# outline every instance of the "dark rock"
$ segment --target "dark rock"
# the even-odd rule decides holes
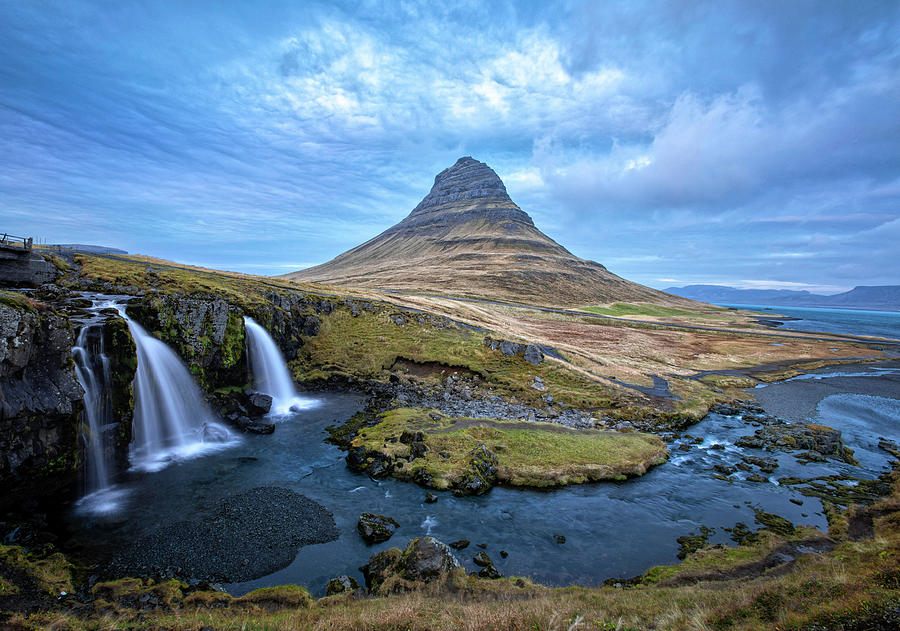
[[[417,584],[430,583],[447,578],[450,572],[461,567],[448,546],[431,537],[423,537],[412,540],[403,552],[395,547],[372,556],[367,564],[361,568],[368,588],[375,595],[393,592],[407,591],[414,588]]]
[[[320,322],[319,318],[313,315],[310,315],[305,318],[301,329],[302,335],[309,337],[317,336],[319,332]]]
[[[500,553],[501,558],[506,559],[508,556],[508,552],[507,552],[504,550],[500,550],[499,555]]]
[[[532,344],[526,346],[524,353],[524,360],[533,365],[537,365],[541,363],[545,357],[539,346]]]
[[[396,521],[389,517],[381,515],[369,513],[364,513],[360,515],[357,525],[357,530],[364,540],[369,544],[379,543],[388,540],[394,533],[399,525]]]
[[[470,463],[468,471],[454,487],[454,495],[481,495],[489,491],[496,482],[496,456],[482,443],[470,452]]]
[[[746,480],[751,482],[764,483],[769,482],[768,478],[759,474],[754,473],[747,476]]]
[[[428,504],[436,503],[438,501],[438,497],[434,494],[430,492],[426,492],[424,501]]]
[[[473,558],[474,563],[480,567],[486,567],[494,564],[485,551],[479,551]]]
[[[713,468],[715,471],[723,475],[730,475],[736,472],[736,467],[730,466],[723,464],[716,464]]]
[[[554,534],[553,536],[557,544],[565,544],[566,542],[566,538],[564,535],[560,534]]]
[[[521,352],[523,352],[525,347],[523,345],[505,340],[500,343],[499,348],[503,355],[511,357],[515,356]]]
[[[260,416],[269,412],[272,405],[273,399],[270,395],[262,393],[253,393],[249,395],[248,401],[250,414],[254,416]]]
[[[741,460],[746,463],[759,467],[762,472],[771,473],[779,466],[777,460],[774,458],[767,458],[747,455],[741,457]]]
[[[829,427],[812,424],[783,424],[779,425],[768,425],[755,431],[754,435],[741,437],[735,442],[736,446],[788,451],[801,450],[816,452],[821,455],[834,457],[850,464],[859,464],[853,456],[853,450],[845,446],[842,440],[840,431]]]
[[[502,578],[502,575],[492,562],[491,564],[487,566],[480,569],[477,574],[480,578],[491,579],[497,579]]]
[[[326,588],[326,595],[330,596],[343,593],[356,591],[360,587],[357,581],[352,577],[346,575],[342,575],[328,582]]]
[[[457,550],[462,550],[466,548],[471,544],[469,540],[462,539],[450,543],[449,546]]]

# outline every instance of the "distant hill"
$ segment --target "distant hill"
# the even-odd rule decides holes
[[[703,302],[808,307],[829,307],[896,311],[900,311],[900,285],[876,286],[858,286],[848,292],[832,295],[813,294],[807,291],[740,289],[716,285],[690,285],[682,287],[668,287],[665,292]]]
[[[290,279],[380,289],[418,291],[546,305],[584,305],[620,302],[646,302],[664,305],[689,305],[688,301],[626,280],[610,272],[601,264],[577,257],[536,228],[531,218],[510,199],[502,181],[490,167],[470,157],[462,157],[452,166],[438,174],[430,192],[405,219],[374,238],[321,265],[285,275]]]
[[[111,254],[128,254],[128,252],[124,250],[106,246],[78,244],[55,244],[42,246],[48,249],[52,249],[56,248],[73,250],[88,253]]]

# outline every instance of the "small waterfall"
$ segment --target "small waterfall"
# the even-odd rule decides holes
[[[130,319],[121,305],[115,307],[127,322],[137,350],[137,369],[134,381],[135,406],[130,459],[133,467],[145,471],[155,471],[163,468],[172,460],[199,455],[235,444],[237,440],[228,429],[218,423],[186,367],[174,351],[161,341],[150,335],[137,323]]]
[[[75,346],[72,350],[75,366],[76,377],[84,391],[84,408],[85,422],[81,426],[81,435],[85,450],[85,469],[86,473],[85,490],[88,495],[103,491],[111,485],[110,472],[112,468],[111,455],[111,445],[107,431],[112,427],[110,376],[109,361],[104,348],[102,324],[87,324],[80,330]]]
[[[247,335],[249,363],[255,390],[272,396],[273,400],[270,415],[286,415],[297,410],[311,407],[316,404],[315,400],[308,399],[298,396],[285,361],[274,341],[266,330],[251,318],[245,315],[244,320]]]

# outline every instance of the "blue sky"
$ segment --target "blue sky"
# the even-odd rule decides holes
[[[53,242],[97,243],[179,261],[262,274],[279,274],[323,262],[403,219],[430,188],[435,174],[465,154],[486,162],[500,174],[511,196],[543,231],[581,257],[597,260],[624,277],[656,287],[694,283],[838,291],[860,284],[900,284],[900,4],[895,1],[597,2],[576,3],[424,2],[51,2],[0,0],[0,229]]]

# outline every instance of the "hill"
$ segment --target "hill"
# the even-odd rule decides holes
[[[547,305],[592,305],[619,302],[647,302],[666,305],[688,305],[687,301],[626,280],[610,272],[601,264],[577,257],[536,228],[531,218],[511,200],[502,181],[489,166],[470,157],[464,157],[436,176],[433,188],[405,219],[374,238],[321,265],[285,275],[288,279],[379,289],[437,293]]]
[[[827,307],[900,311],[900,285],[875,286],[858,286],[849,291],[833,295],[814,294],[807,291],[738,289],[726,286],[712,285],[690,285],[682,287],[669,287],[663,291],[698,301],[722,303],[809,307]]]

